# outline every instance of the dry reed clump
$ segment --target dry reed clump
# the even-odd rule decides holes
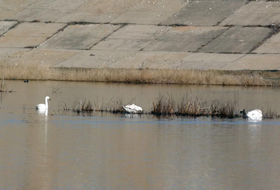
[[[230,118],[238,117],[240,115],[235,114],[236,112],[236,103],[235,101],[233,102],[222,103],[216,100],[212,102],[210,106],[210,115],[213,117]]]
[[[263,118],[268,119],[275,119],[280,118],[280,114],[279,116],[278,113],[274,111],[273,111],[270,109],[266,110],[266,111],[263,116]]]
[[[230,85],[253,86],[270,86],[274,84],[270,81],[264,80],[261,74],[265,75],[259,71],[254,73],[247,71],[240,72],[234,71],[223,71],[209,70],[205,71],[193,70],[160,69],[125,69],[119,68],[93,69],[71,68],[57,68],[42,64],[8,64],[0,63],[0,68],[1,70],[0,77],[5,76],[6,79],[27,80],[47,80],[70,81],[79,81],[102,82],[111,82],[134,83],[164,84],[180,84],[203,85]],[[276,75],[274,72],[273,76],[279,76],[280,74]]]
[[[80,113],[89,113],[93,112],[93,107],[91,102],[86,100],[81,100],[79,101],[75,101],[73,107],[73,112]]]
[[[188,99],[187,96],[184,96],[179,104],[177,104],[177,110],[175,110],[176,104],[172,96],[164,97],[165,96],[161,96],[154,102],[153,103],[153,107],[151,113],[151,114],[158,115],[169,115],[176,114],[176,115],[196,117],[203,116],[208,116],[226,118],[234,118],[239,116],[240,115],[234,113],[236,113],[236,101],[230,101],[226,103],[222,103],[216,100],[211,103],[210,106],[207,102],[203,102],[201,101],[196,97],[197,98],[192,97]]]
[[[111,108],[107,111],[114,113],[124,113],[124,111],[122,107],[123,104],[122,99],[118,99],[115,101],[111,101],[113,102],[109,105],[110,107]]]
[[[181,102],[178,106],[178,109],[176,113],[178,115],[196,116],[198,116],[204,114],[204,111],[203,113],[200,111],[204,110],[203,111],[205,110],[201,108],[201,103],[199,99],[191,97],[190,100],[189,98],[188,100],[186,95],[185,97],[183,97]]]
[[[175,103],[175,102],[172,96],[168,96],[166,99],[164,96],[159,96],[156,102],[153,102],[153,107],[151,113],[155,115],[172,115],[174,113]]]
[[[124,111],[122,107],[123,104],[121,99],[118,99],[114,101],[113,100],[112,98],[108,103],[104,103],[103,101],[99,102],[97,96],[97,100],[94,102],[95,108],[94,112],[95,111],[103,112],[120,113],[124,113]]]

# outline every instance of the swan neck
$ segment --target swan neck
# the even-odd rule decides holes
[[[45,104],[47,108],[48,106],[48,100],[49,99],[45,98]]]

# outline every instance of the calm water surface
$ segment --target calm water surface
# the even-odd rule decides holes
[[[88,83],[44,82],[34,82],[24,83],[20,81],[7,81],[8,88],[14,93],[1,93],[0,99],[0,189],[11,190],[27,189],[88,190],[92,189],[103,190],[127,189],[131,190],[178,189],[202,190],[243,189],[261,190],[280,189],[280,120],[266,120],[254,123],[241,119],[223,119],[174,117],[170,118],[159,118],[147,115],[137,116],[94,113],[90,115],[77,115],[70,112],[66,113],[60,110],[65,105],[71,108],[74,102],[81,99],[88,99],[96,105],[111,103],[120,100],[124,103],[135,103],[150,111],[152,103],[160,95],[171,95],[176,100],[181,100],[184,95],[193,96],[209,102],[216,99],[225,102],[230,99],[238,99],[237,108],[248,109],[260,108],[265,110],[269,108],[280,113],[279,106],[280,89],[276,88],[199,87],[192,86],[158,85],[136,85]],[[48,115],[37,113],[34,105],[44,102],[45,95],[49,95],[51,99]]]

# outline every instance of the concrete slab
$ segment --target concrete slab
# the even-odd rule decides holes
[[[0,21],[0,36],[5,33],[18,22],[14,21]]]
[[[202,48],[201,47],[200,52],[217,53],[247,53],[251,52],[254,48],[258,46],[258,44],[262,42],[265,38],[269,36],[271,32],[271,29],[263,27],[232,27],[221,35],[208,44]]]
[[[225,54],[205,53],[191,53],[183,59],[177,64],[176,69],[185,69],[204,70],[218,70],[228,65],[246,55],[242,54]]]
[[[81,22],[85,22],[104,23],[108,23],[119,16],[120,15],[128,10],[142,1],[143,0],[117,0],[119,1],[113,0],[91,0],[87,1],[76,9],[71,12],[60,19],[56,22],[74,22],[72,21]]]
[[[278,33],[267,40],[259,47],[255,50],[252,52],[257,53],[275,53],[280,54],[280,33]]]
[[[82,51],[81,53],[74,56],[69,59],[62,62],[54,66],[57,67],[65,67],[84,68],[107,68],[111,65],[117,62],[119,62],[129,56],[135,53],[135,51],[106,51],[91,50],[87,51]]]
[[[0,20],[3,20],[8,19],[15,14],[27,7],[38,0],[26,0],[22,1],[16,0],[2,0],[0,4],[1,4],[0,9]]]
[[[139,5],[135,6],[112,21],[110,22],[113,23],[126,23],[145,24],[159,24],[188,4],[188,0],[184,2],[180,0],[163,0],[159,1],[155,0],[150,0],[152,1],[142,1]]]
[[[189,51],[194,52],[198,50],[200,48],[205,45],[218,36],[228,28],[222,27],[195,27],[189,26],[187,27],[173,27],[167,32],[152,43],[146,47],[145,46],[144,50],[151,51],[170,51],[187,52]]]
[[[69,13],[68,13],[56,21],[57,22],[61,23],[78,22],[93,23],[100,24],[105,23],[103,24],[108,24],[111,20],[115,19],[118,15],[114,13],[110,13],[98,15],[96,17],[96,13],[78,12],[76,10]]]
[[[104,40],[100,41],[97,45],[93,46],[92,50],[93,49],[116,50],[140,50],[145,47],[159,37],[165,33],[171,28],[163,26],[140,25],[139,25],[128,25],[124,27],[113,33]]]
[[[115,32],[109,36],[108,35],[108,39],[148,39],[153,40],[160,37],[168,31],[171,29],[169,27],[161,26],[143,25],[128,25],[124,27]]]
[[[69,12],[70,12],[69,10],[65,10],[49,9],[41,9],[37,8],[37,9],[36,9],[29,8],[25,9],[11,17],[9,17],[13,20],[24,21],[30,22],[34,21],[39,22],[54,22],[59,19],[65,15]]]
[[[22,21],[31,21],[50,22],[54,22],[64,16],[72,10],[84,3],[84,1],[70,0],[59,0],[53,1],[45,0],[41,0],[36,2],[27,8],[21,11],[15,15],[10,18],[12,19]]]
[[[242,25],[247,26],[251,25],[256,26],[268,26],[272,24],[275,24],[280,23],[280,6],[279,2],[250,2],[250,3],[242,7],[227,18],[220,24],[221,26],[232,25]]]
[[[68,26],[65,30],[52,37],[41,45],[39,48],[54,49],[72,49],[83,50],[90,49],[93,45],[101,40],[119,28],[121,27],[116,25],[96,24],[91,24],[89,25],[72,25]]]
[[[57,0],[53,1],[47,0],[40,0],[32,4],[29,8],[34,9],[53,9],[68,10],[72,10],[77,8],[86,2],[86,1],[68,0]]]
[[[164,13],[160,12],[146,12],[132,11],[128,11],[126,12],[109,23],[119,24],[120,23],[140,24],[155,24],[153,25],[159,24],[173,14],[173,12]]]
[[[148,39],[107,39],[103,41],[101,41],[96,45],[91,48],[91,49],[98,50],[131,50],[138,51],[142,49],[152,42],[152,40]]]
[[[16,11],[6,10],[2,10],[0,7],[0,20],[4,20],[16,14],[18,12]]]
[[[21,56],[15,57],[12,61],[18,64],[40,65],[42,64],[50,66],[52,66],[66,60],[71,58],[72,56],[76,55],[81,52],[80,51],[66,50],[52,50],[36,49],[32,49],[32,50],[22,53]]]
[[[138,68],[161,69],[165,69],[172,68],[176,67],[177,63],[182,59],[188,55],[188,53],[184,52],[170,52],[150,51],[140,51],[124,59],[108,66],[111,68],[133,68],[137,69]]]
[[[13,60],[19,58],[26,52],[31,50],[27,48],[0,48],[0,64],[2,63],[11,64],[15,64],[17,63]]]
[[[266,43],[266,42],[263,44],[254,51],[252,52],[255,53],[261,53],[276,54],[280,54],[280,44],[279,42],[275,43]]]
[[[46,23],[21,23],[7,32],[4,36],[0,38],[0,47],[32,47],[40,45],[40,43],[44,42],[47,38],[51,36],[55,33],[60,29],[64,27],[64,24]]]
[[[221,68],[223,70],[278,70],[280,69],[280,65],[279,61],[280,59],[280,55],[276,54],[249,54],[228,65]]]
[[[180,9],[188,3],[181,0],[163,0],[159,1],[155,0],[148,1],[138,0],[117,0],[109,0],[105,1],[101,0],[89,0],[73,11],[65,16],[58,20],[58,22],[70,22],[74,21],[79,22],[84,22],[107,23],[109,22],[114,23],[125,23],[148,24],[158,24],[172,14]]]
[[[226,18],[236,10],[245,4],[245,2],[241,0],[229,1],[220,1],[214,0],[212,1],[193,1],[188,5],[179,11],[174,14],[169,18],[165,21],[161,23],[164,25],[182,25],[203,26],[212,26],[216,25],[220,22]]]

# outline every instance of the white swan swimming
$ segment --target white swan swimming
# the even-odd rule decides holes
[[[42,111],[43,110],[47,110],[48,108],[48,100],[52,100],[48,97],[50,96],[46,96],[45,99],[45,104],[40,104],[36,105],[36,110]]]
[[[246,114],[245,109],[242,110],[244,111],[239,112],[243,114],[243,117],[247,118],[252,121],[261,121],[263,116],[262,115],[262,111],[258,109],[252,110],[247,113]]]
[[[130,105],[122,106],[124,110],[128,113],[142,113],[143,109],[142,111],[142,108],[134,104]]]

